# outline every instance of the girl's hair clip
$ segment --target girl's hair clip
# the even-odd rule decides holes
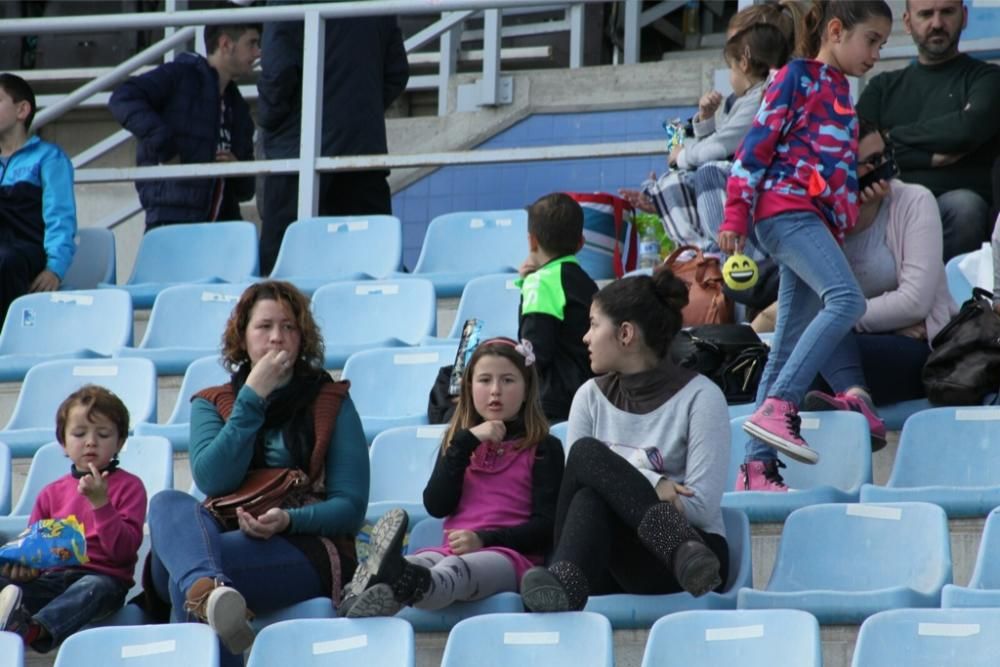
[[[525,366],[529,367],[533,365],[536,359],[531,342],[526,339],[522,339],[520,343],[514,346],[516,351],[520,353],[525,358]]]

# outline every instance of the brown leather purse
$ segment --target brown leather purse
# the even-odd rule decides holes
[[[250,470],[239,488],[229,494],[207,498],[203,504],[225,527],[232,528],[238,525],[236,510],[241,507],[255,518],[273,508],[288,508],[301,506],[305,500],[309,484],[308,476],[302,471],[294,468],[262,468]]]
[[[731,304],[723,291],[723,279],[720,261],[714,257],[706,257],[698,247],[685,245],[676,248],[662,265],[671,270],[675,276],[688,285],[689,304],[683,309],[683,326],[731,323],[733,318]],[[680,256],[686,251],[693,251],[693,257],[687,261],[681,261]]]

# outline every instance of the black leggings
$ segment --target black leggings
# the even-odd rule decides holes
[[[597,439],[583,437],[572,446],[564,472],[556,512],[554,537],[556,546],[551,562],[570,561],[585,574],[591,595],[615,593],[652,594],[674,593],[682,590],[671,568],[643,546],[637,535],[638,526],[648,510],[661,501],[647,479],[633,466]],[[728,546],[724,537],[694,528],[720,561],[720,574],[724,587],[728,572]]]

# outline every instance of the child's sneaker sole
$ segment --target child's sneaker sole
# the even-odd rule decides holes
[[[377,580],[382,563],[387,554],[395,552],[401,552],[408,525],[408,516],[404,509],[392,509],[385,513],[376,523],[372,531],[369,544],[369,556],[357,569],[352,579],[344,588],[343,600],[352,604],[354,599],[368,588],[373,578]]]
[[[521,597],[525,608],[532,612],[563,612],[571,609],[567,593],[561,582],[550,571],[543,567],[536,567],[527,571],[521,581]]]
[[[819,454],[807,446],[801,445],[784,439],[766,430],[748,420],[743,423],[743,430],[752,436],[757,438],[766,444],[784,453],[791,458],[806,464],[816,464],[819,460]]]
[[[22,592],[19,586],[13,584],[9,584],[0,591],[0,631],[6,630],[11,616],[15,610],[19,608],[22,597]]]
[[[245,599],[236,589],[229,587],[218,587],[211,592],[206,603],[206,617],[209,624],[229,651],[234,654],[240,655],[254,643],[254,632],[247,619],[247,609]]]
[[[402,606],[394,597],[391,586],[385,583],[377,583],[356,596],[352,603],[346,610],[345,614],[347,618],[360,618],[392,616],[399,612]]]

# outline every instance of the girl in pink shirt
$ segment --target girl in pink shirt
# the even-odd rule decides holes
[[[523,572],[540,563],[551,545],[555,507],[565,459],[560,441],[548,433],[548,424],[541,409],[530,343],[503,338],[486,339],[475,350],[464,372],[458,406],[442,442],[441,454],[424,492],[424,503],[431,517],[445,517],[443,545],[402,557],[402,544],[409,517],[403,509],[390,510],[376,523],[372,535],[372,552],[345,590],[345,597],[339,613],[351,617],[393,615],[406,605],[435,610],[457,601],[477,600],[504,591],[516,591]]]
[[[122,606],[133,581],[132,576],[142,538],[146,507],[146,495],[142,480],[118,467],[118,454],[124,444],[128,432],[129,416],[127,408],[117,396],[103,387],[86,385],[69,396],[59,407],[56,418],[56,436],[72,463],[69,473],[43,488],[36,501],[30,517],[30,524],[45,518],[62,519],[74,514],[84,527],[88,562],[74,567],[39,570],[16,564],[5,564],[0,571],[0,629],[16,633],[36,651],[45,652],[82,627],[112,613]]]

